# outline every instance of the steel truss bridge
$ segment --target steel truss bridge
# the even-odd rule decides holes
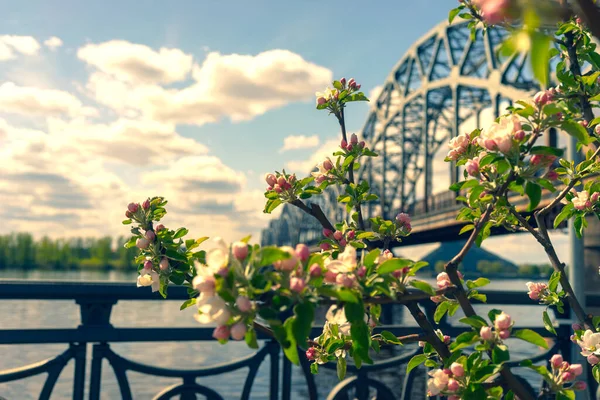
[[[501,29],[490,29],[484,34],[479,30],[474,41],[465,22],[449,24],[445,22],[438,25],[412,46],[394,67],[383,84],[381,92],[376,99],[371,99],[372,107],[360,135],[380,156],[363,162],[357,175],[359,179],[366,179],[379,199],[364,206],[363,211],[366,218],[379,215],[391,220],[399,211],[408,212],[413,219],[413,234],[403,244],[438,242],[456,237],[462,224],[455,220],[460,205],[455,200],[456,194],[446,189],[460,178],[461,170],[454,165],[441,163],[447,150],[446,143],[453,137],[479,126],[481,119],[499,116],[507,106],[517,100],[529,97],[538,87],[527,67],[527,54],[520,54],[508,59],[499,59],[496,50],[507,34]],[[272,221],[262,234],[262,244],[293,245],[301,242],[315,244],[322,236],[320,224],[312,217],[286,203],[279,218]],[[314,200],[332,221],[342,221],[346,216],[336,200],[340,188],[332,188]]]

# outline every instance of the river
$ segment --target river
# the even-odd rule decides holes
[[[110,345],[117,353],[139,362],[165,367],[192,368],[216,364],[246,355],[252,352],[242,343],[231,342],[224,347],[213,342],[162,343],[118,343]],[[79,307],[72,301],[5,300],[0,302],[0,320],[4,329],[25,328],[75,328],[79,323]],[[197,325],[192,316],[193,309],[179,311],[179,301],[124,301],[118,303],[113,310],[111,321],[116,327],[193,327]],[[136,273],[87,271],[0,271],[0,279],[126,281],[135,284]],[[0,370],[19,367],[55,356],[66,349],[66,345],[0,345]],[[0,384],[0,395],[8,400],[23,400],[36,399],[46,378],[44,374],[33,378]],[[152,377],[134,373],[128,373],[135,399],[150,399],[165,387],[179,382],[173,379]],[[224,376],[226,380],[211,378],[199,379],[199,383],[213,388],[226,399],[239,399],[246,373],[244,369]],[[542,307],[536,306],[527,307],[503,307],[518,324],[520,320],[529,325],[541,323]],[[67,399],[71,396],[73,371],[70,363],[62,373],[51,399]],[[105,361],[103,366],[102,387],[102,399],[116,399],[120,397],[114,376]],[[268,399],[268,361],[261,366],[253,388],[251,399]],[[525,288],[525,280],[496,280],[488,288],[492,290],[521,290]],[[332,373],[322,369],[318,378],[319,391],[324,394],[338,382]],[[293,399],[304,399],[306,391],[301,371],[293,370]],[[526,344],[517,344],[511,354],[513,358],[524,358],[536,352],[534,346]],[[401,388],[401,382],[392,376],[385,379],[395,392]],[[402,317],[402,324],[409,326],[415,325],[409,315],[406,320]],[[89,386],[89,360],[92,347],[88,347],[88,359],[87,370]],[[484,305],[476,307],[482,312],[493,307]],[[535,376],[523,371],[530,378]]]

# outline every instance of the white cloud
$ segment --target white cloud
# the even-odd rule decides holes
[[[371,89],[371,90],[368,95],[369,101],[370,99],[371,104],[376,104],[376,101],[381,93],[383,89],[383,87],[382,85],[378,85]]]
[[[121,40],[113,40],[98,44],[89,44],[79,49],[77,54],[79,58],[94,67],[123,81],[137,83],[170,83],[183,80],[187,77],[192,67],[193,57],[178,49],[162,48],[156,51],[145,45],[136,44]]]
[[[270,50],[254,56],[233,54],[225,55],[215,52],[209,53],[201,66],[194,66],[192,76],[196,82],[182,89],[167,89],[156,84],[134,83],[129,80],[109,75],[110,71],[104,69],[104,74],[92,73],[86,87],[97,101],[110,107],[122,114],[133,110],[157,121],[200,125],[218,121],[226,117],[234,121],[249,120],[270,110],[295,101],[304,101],[312,98],[316,90],[326,85],[332,78],[332,72],[328,69],[306,61],[299,55],[286,50]]]
[[[45,46],[49,48],[53,51],[62,46],[63,45],[63,41],[59,38],[55,36],[52,36],[43,42]]]
[[[15,59],[18,54],[30,55],[36,55],[40,48],[39,42],[34,38],[30,36],[6,35],[0,35],[0,61]]]
[[[291,172],[295,172],[298,174],[307,174],[315,169],[318,163],[322,161],[327,157],[334,159],[332,155],[335,151],[339,150],[340,140],[338,139],[330,139],[322,144],[322,146],[307,159],[303,160],[293,160],[286,163],[286,168]]]
[[[280,152],[284,152],[289,150],[306,149],[316,147],[319,145],[319,137],[316,135],[309,136],[301,135],[293,135],[285,138],[283,146],[280,150]]]
[[[42,89],[37,87],[19,86],[12,82],[5,82],[0,87],[0,111],[26,115],[50,116],[55,115],[68,115],[89,114],[94,111],[89,108],[84,107],[79,99],[67,92],[59,90],[49,89]]]

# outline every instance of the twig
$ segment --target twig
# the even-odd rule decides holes
[[[437,335],[433,327],[425,315],[421,310],[417,302],[409,302],[406,306],[409,311],[415,320],[421,328],[425,333],[424,337],[427,342],[431,344],[439,355],[444,359],[449,358],[451,354],[447,346]]]
[[[426,336],[419,334],[411,334],[404,336],[398,336],[396,339],[401,342],[402,345],[406,344],[415,343],[421,341],[426,341]],[[319,343],[313,340],[307,340],[307,345],[312,347],[316,347],[321,345]],[[372,339],[380,342],[381,345],[389,345],[387,344],[396,345],[390,343],[384,339],[374,338]],[[341,349],[345,350],[349,350],[352,346],[352,341],[347,341]]]
[[[335,232],[335,227],[331,223],[318,205],[313,203],[310,203],[307,205],[299,199],[297,199],[289,203],[299,208],[308,214],[312,216],[317,219],[324,229],[328,229]]]

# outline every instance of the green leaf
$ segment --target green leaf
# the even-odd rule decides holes
[[[531,148],[530,153],[531,154],[552,155],[557,157],[561,157],[563,155],[564,151],[561,149],[545,146],[535,146]]]
[[[436,294],[435,290],[426,282],[418,280],[413,280],[409,282],[410,285],[424,292],[433,296]]]
[[[356,363],[357,358],[361,361],[371,364],[373,363],[369,355],[370,341],[370,333],[369,328],[362,318],[361,320],[356,320],[351,322],[351,327],[350,331],[352,340],[352,353]]]
[[[571,206],[570,208],[567,204],[567,206],[564,206],[560,213],[557,216],[554,221],[554,228],[556,229],[565,219],[570,217],[573,211],[573,207]]]
[[[180,305],[180,310],[183,310],[191,306],[196,304],[197,298],[191,298],[182,303],[181,307]]]
[[[596,364],[592,369],[592,373],[595,380],[599,383],[600,383],[600,364]]]
[[[188,261],[186,256],[183,254],[182,254],[175,250],[167,250],[165,255],[166,255],[167,258],[177,261],[186,262]]]
[[[381,334],[386,343],[389,343],[398,345],[402,345],[402,342],[392,333],[388,331],[382,331]]]
[[[471,316],[473,317],[468,317],[462,318],[458,321],[471,326],[476,329],[480,329],[480,328],[488,325],[487,323],[482,317],[478,316]]]
[[[536,345],[543,348],[547,349],[548,345],[546,341],[542,336],[535,332],[529,329],[521,329],[523,330],[512,331],[512,336],[528,342]]]
[[[276,199],[272,199],[268,200],[265,206],[265,208],[263,212],[269,214],[273,211],[280,205],[282,204],[282,201],[278,198]]]
[[[188,234],[188,229],[184,228],[179,228],[175,233],[173,237],[175,239],[181,238],[182,237]]]
[[[406,373],[407,375],[415,368],[426,361],[428,357],[424,354],[420,354],[413,356],[409,362],[408,361]]]
[[[461,235],[466,232],[470,231],[474,229],[474,225],[473,224],[470,224],[466,225],[460,230],[459,235]]]
[[[339,380],[343,380],[345,378],[346,374],[347,365],[346,360],[344,357],[340,357],[337,361],[337,366],[336,371],[337,369],[337,375]]]
[[[485,286],[489,284],[490,282],[490,280],[486,278],[480,277],[474,281],[468,280],[466,283],[468,289],[471,289]]]
[[[436,308],[434,315],[434,320],[437,324],[441,320],[448,310],[450,305],[450,301],[446,301],[439,303]]]
[[[127,220],[123,220],[122,223],[123,225],[127,225],[132,224],[132,220],[130,219],[125,219]]]
[[[357,321],[363,321],[365,313],[364,305],[363,305],[362,301],[354,303],[349,303],[344,305],[344,312],[346,317],[349,322],[353,323]]]
[[[530,61],[535,78],[539,81],[542,87],[547,87],[549,68],[549,61],[548,54],[550,46],[550,38],[542,33],[535,32],[531,36]]]
[[[591,143],[590,137],[586,129],[578,123],[570,120],[569,120],[562,123],[561,127],[565,131],[570,135],[576,138],[580,142],[585,145]]]
[[[551,276],[548,283],[548,287],[549,291],[554,292],[557,290],[560,279],[561,273],[558,271],[554,271]]]
[[[375,263],[380,253],[380,249],[375,249],[371,251],[364,257],[363,265],[368,268],[373,266]]]
[[[542,193],[541,187],[537,184],[532,182],[527,182],[525,189],[525,191],[528,197],[530,202],[527,211],[533,211],[537,207],[540,202]]]
[[[464,332],[457,336],[455,340],[451,345],[451,350],[454,351],[464,348],[468,347],[479,340],[478,332],[472,331],[467,331],[469,332]]]
[[[492,359],[495,364],[500,364],[504,362],[509,361],[510,357],[508,349],[505,345],[495,345],[493,349],[492,350]]]
[[[488,312],[488,316],[491,322],[494,323],[496,316],[502,313],[502,311],[497,309],[493,309]]]
[[[256,349],[260,348],[259,347],[258,345],[256,332],[254,329],[250,329],[246,332],[245,337],[245,341],[249,348]]]
[[[448,23],[451,24],[455,18],[460,12],[463,9],[459,7],[450,10],[448,18]]]
[[[270,246],[266,247],[263,247],[260,252],[261,259],[258,263],[258,268],[271,265],[276,261],[290,258],[290,254],[276,247]]]
[[[557,393],[556,398],[556,400],[574,400],[576,399],[576,395],[574,391],[572,390],[566,390],[566,389]]]
[[[310,366],[310,370],[312,374],[318,374],[318,364],[316,363],[312,363]]]
[[[385,261],[377,267],[377,274],[382,275],[388,274],[401,269],[410,265],[413,263],[411,260],[405,259],[394,258]]]
[[[310,334],[312,326],[314,319],[314,305],[308,301],[301,303],[297,304],[294,308],[294,317],[292,323],[292,328],[294,336],[296,341],[300,346],[304,346],[308,337]]]
[[[294,318],[290,317],[285,321],[284,326],[287,341],[286,346],[282,345],[284,350],[284,353],[289,360],[295,365],[299,365],[299,356],[298,351],[297,344],[293,330]]]
[[[333,84],[334,88],[338,89],[339,90],[343,90],[343,86],[341,82],[337,80],[333,81]]]
[[[545,329],[547,330],[556,336],[557,334],[555,329],[549,316],[547,310],[543,311],[543,321]]]
[[[342,165],[342,168],[347,168],[354,160],[354,156],[350,155],[348,155],[344,161]]]

